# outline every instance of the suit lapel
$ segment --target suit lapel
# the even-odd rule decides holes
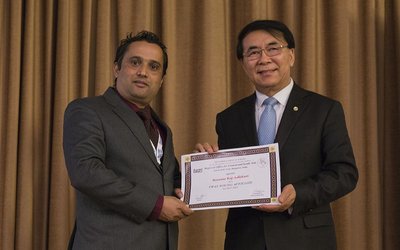
[[[161,171],[166,172],[169,165],[170,166],[174,166],[174,164],[169,164],[169,161],[173,160],[174,162],[176,158],[170,159],[171,157],[169,156],[174,156],[174,152],[169,152],[172,148],[173,150],[172,134],[171,130],[168,128],[167,124],[164,123],[152,109],[152,116],[161,127],[160,129],[163,129],[165,134],[165,141],[163,141],[163,151],[164,149],[162,160],[161,158],[162,167]]]
[[[245,99],[244,100],[244,105],[240,106],[239,115],[240,113],[241,121],[241,128],[240,133],[243,133],[243,138],[246,138],[248,146],[251,146],[258,145],[258,139],[255,118],[255,107],[256,95],[255,93],[250,96],[249,96]]]
[[[291,131],[293,130],[297,121],[303,112],[306,108],[307,104],[305,97],[308,92],[294,84],[293,88],[291,92],[286,106],[281,120],[278,129],[276,137],[276,142],[278,142],[281,149],[283,148],[287,141]]]
[[[132,133],[137,139],[143,147],[148,156],[150,157],[157,169],[159,169],[159,165],[156,158],[154,154],[153,148],[150,142],[146,131],[142,121],[139,116],[134,113],[123,101],[118,95],[113,88],[110,87],[104,94],[104,97],[109,104],[113,106],[113,110],[126,125],[130,129]]]

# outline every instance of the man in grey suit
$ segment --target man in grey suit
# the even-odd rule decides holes
[[[174,154],[171,130],[156,114],[149,105],[160,89],[168,66],[166,48],[156,35],[147,31],[143,31],[134,36],[130,34],[122,41],[117,49],[114,65],[115,86],[110,88],[101,96],[79,99],[70,103],[65,111],[63,144],[66,163],[71,182],[76,190],[76,223],[69,247],[75,249],[167,249],[172,250],[177,249],[178,229],[177,221],[191,214],[192,210],[178,198],[181,194],[179,187],[180,179],[178,164]]]
[[[263,138],[264,131],[272,127],[273,134],[271,143],[275,142],[279,143],[282,191],[278,199],[281,205],[264,205],[252,208],[230,208],[226,224],[225,249],[272,250],[291,250],[336,249],[336,238],[330,203],[352,191],[355,187],[358,180],[358,174],[352,149],[345,122],[343,108],[339,102],[306,90],[294,83],[290,73],[295,60],[295,43],[292,33],[283,23],[272,20],[259,20],[250,23],[243,28],[238,37],[237,56],[245,72],[256,89],[255,93],[239,101],[217,115],[216,128],[218,136],[218,145],[196,144],[196,150],[201,151],[214,152],[220,148],[224,149],[259,145]],[[263,112],[268,109],[263,102],[268,99],[274,100],[273,104],[274,121],[262,126]]]

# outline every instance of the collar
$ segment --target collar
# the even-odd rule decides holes
[[[118,95],[132,110],[136,112],[140,111],[144,111],[143,112],[150,115],[151,117],[151,112],[150,107],[151,106],[147,105],[142,109],[140,108],[135,104],[131,102],[126,99],[118,92],[117,88],[114,88],[115,91]]]
[[[273,96],[278,102],[280,104],[284,106],[286,106],[288,99],[294,85],[294,82],[292,78],[290,78],[290,83],[285,87]],[[258,108],[261,107],[265,99],[269,98],[269,97],[256,90],[256,105]]]

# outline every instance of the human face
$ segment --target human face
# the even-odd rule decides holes
[[[127,100],[137,105],[138,107],[143,108],[151,102],[159,91],[163,81],[163,74],[162,76],[163,68],[163,58],[162,49],[157,44],[149,43],[145,41],[137,41],[130,44],[123,57],[120,69],[117,63],[114,66],[114,75],[116,79],[116,87],[121,96]]]
[[[272,96],[288,85],[290,82],[290,70],[294,63],[295,59],[294,49],[290,49],[285,46],[280,54],[272,56],[267,56],[263,50],[259,59],[251,60],[245,56],[244,56],[241,62],[243,68],[250,80],[258,91],[268,96]],[[277,45],[288,46],[283,37],[278,39],[267,32],[262,30],[258,30],[249,33],[242,41],[244,54],[251,49],[258,48],[264,49],[268,46]]]

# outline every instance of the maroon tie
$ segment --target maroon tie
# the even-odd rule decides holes
[[[157,146],[159,135],[156,125],[152,119],[151,118],[151,112],[149,107],[148,106],[143,109],[140,109],[137,113],[141,118],[143,121],[148,135],[154,146],[154,147],[158,147]]]

